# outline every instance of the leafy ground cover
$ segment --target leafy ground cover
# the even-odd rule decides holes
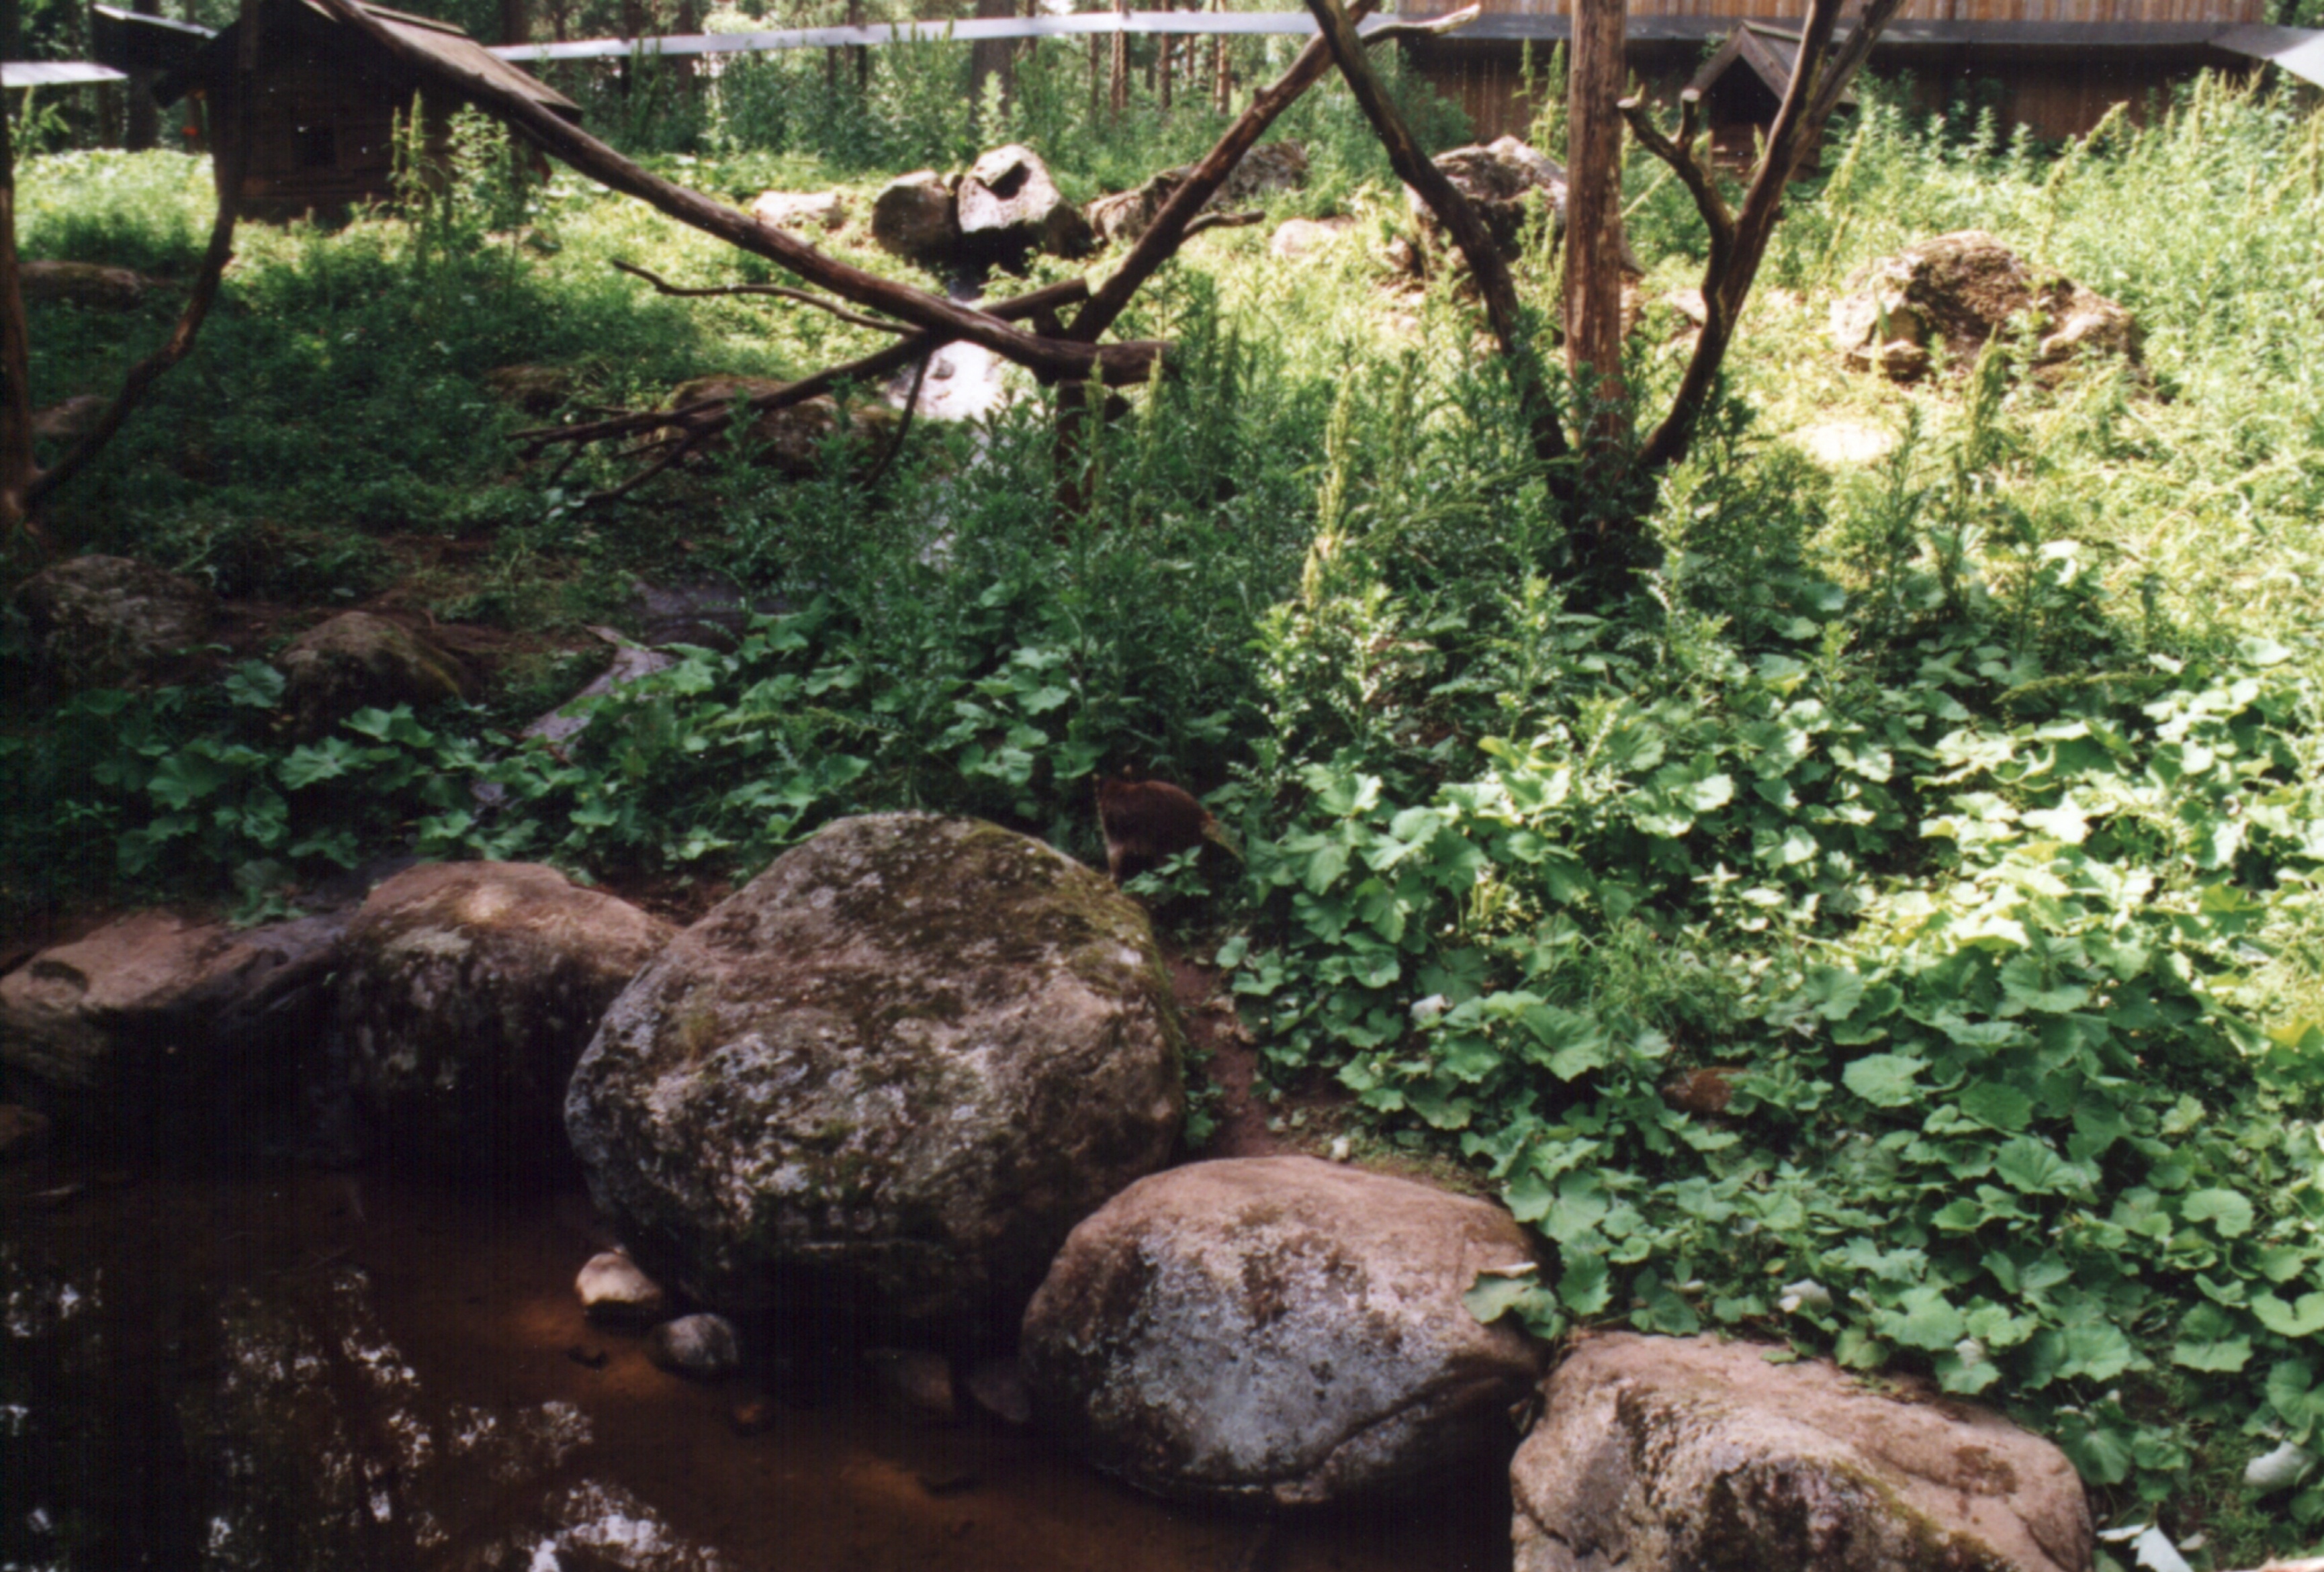
[[[2207,82],[2160,120],[2050,150],[1873,103],[1781,231],[1710,440],[1658,499],[1665,565],[1617,604],[1576,602],[1509,388],[1475,356],[1475,324],[1451,290],[1389,285],[1379,255],[1402,211],[1333,97],[1302,108],[1323,180],[1284,212],[1336,205],[1359,220],[1344,244],[1296,264],[1268,255],[1264,228],[1203,235],[1122,327],[1182,342],[1185,363],[1103,435],[1084,514],[1058,512],[1049,406],[1037,390],[977,431],[920,426],[899,463],[873,475],[841,437],[816,480],[715,463],[613,510],[574,505],[597,476],[521,466],[484,372],[520,360],[569,367],[593,403],[641,403],[706,370],[796,374],[871,346],[816,314],[653,298],[604,265],[618,255],[690,283],[757,275],[694,235],[569,181],[527,198],[495,185],[480,148],[458,201],[428,217],[253,234],[210,337],[70,501],[60,533],[208,576],[226,594],[325,605],[397,593],[447,620],[555,627],[621,615],[630,577],[722,571],[782,604],[730,650],[694,649],[558,754],[506,734],[571,676],[545,668],[484,709],[361,713],[335,737],[294,745],[279,732],[272,669],[253,659],[203,686],[17,703],[0,741],[21,804],[0,832],[17,906],[96,883],[245,890],[254,911],[379,848],[546,859],[586,873],[743,874],[837,814],[908,805],[984,814],[1093,857],[1092,779],[1126,761],[1200,786],[1250,851],[1247,868],[1186,858],[1139,887],[1231,979],[1276,1086],[1337,1089],[1336,1131],[1372,1148],[1424,1154],[1499,1194],[1557,1246],[1553,1273],[1480,1287],[1480,1314],[1786,1337],[1866,1371],[1915,1370],[2010,1409],[2063,1444],[2116,1522],[2154,1521],[2221,1567],[2323,1535],[2324,1266],[2324,653],[2316,628],[2324,414],[2324,117]],[[2145,326],[2145,363],[2032,378],[2023,341],[1906,389],[1847,373],[1821,337],[1823,313],[1852,268],[1914,237],[1970,226],[2123,301]],[[25,171],[27,250],[184,271],[202,228],[206,171],[171,156],[69,154]],[[724,196],[844,183],[961,156],[980,123],[901,77],[861,101],[886,170],[832,159],[813,135],[728,114],[662,166]],[[1644,163],[1631,171],[1632,242],[1652,269],[1629,373],[1647,408],[1677,372],[1681,318],[1660,297],[1692,281],[1701,243],[1682,196]],[[37,317],[42,395],[96,387],[159,318]],[[1062,56],[1050,157],[1080,196],[1147,172],[1091,125]],[[1718,1112],[1674,1107],[1663,1089],[1707,1071],[1730,1099]],[[474,543],[466,568],[415,575],[416,539]],[[1822,461],[1818,434],[1846,425],[1876,456]],[[1200,110],[1144,144],[1198,147]],[[851,229],[831,244],[890,270]]]

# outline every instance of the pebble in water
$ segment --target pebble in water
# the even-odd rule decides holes
[[[696,1313],[666,1322],[653,1329],[647,1351],[655,1364],[668,1371],[709,1380],[728,1374],[740,1365],[740,1341],[733,1325],[724,1317],[710,1313]]]

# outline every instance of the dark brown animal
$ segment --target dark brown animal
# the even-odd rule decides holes
[[[1110,875],[1118,885],[1207,840],[1239,856],[1231,840],[1196,797],[1173,784],[1153,780],[1138,780],[1126,770],[1121,777],[1101,779],[1097,788],[1097,812],[1107,849]]]

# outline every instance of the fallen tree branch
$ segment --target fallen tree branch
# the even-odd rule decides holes
[[[785,299],[820,309],[850,325],[893,334],[909,334],[914,330],[899,323],[853,312],[841,304],[811,292],[779,285],[749,283],[697,288],[677,286],[645,269],[614,258],[609,263],[614,269],[646,281],[662,295],[681,298],[708,298],[735,296],[758,296]]]
[[[611,492],[588,498],[590,503],[612,501],[669,468],[688,452],[724,432],[737,412],[738,401],[731,399],[701,400],[671,410],[637,411],[573,426],[532,428],[514,434],[528,461],[552,446],[571,445],[557,473],[560,477],[584,445],[678,428],[678,436],[658,437],[622,456],[634,456],[653,452],[666,440],[678,449],[661,455],[646,473],[633,476]],[[789,408],[852,383],[884,376],[918,360],[923,367],[945,341],[927,334],[917,334],[872,354],[739,402],[740,412],[747,417]],[[992,304],[988,310],[998,320],[1032,318],[1088,298],[1086,280],[1077,277]]]
[[[1233,214],[1203,214],[1186,226],[1184,236],[1188,238],[1209,230],[1250,226],[1262,222],[1266,216],[1263,211],[1255,210]]]
[[[1165,354],[1165,345],[1148,341],[1097,345],[1030,335],[991,315],[847,264],[743,212],[654,175],[544,106],[496,80],[416,48],[351,0],[310,0],[316,8],[373,41],[426,86],[469,100],[519,130],[544,152],[610,188],[639,199],[673,218],[773,262],[853,304],[885,313],[940,339],[971,341],[1047,379],[1102,380],[1113,385],[1144,382]]]
[[[1548,391],[1511,273],[1476,209],[1425,152],[1371,70],[1352,22],[1337,0],[1305,0],[1307,9],[1317,20],[1320,36],[1388,153],[1395,172],[1441,220],[1462,253],[1484,304],[1488,320],[1501,352],[1512,363],[1537,460],[1550,467],[1549,484],[1563,501],[1572,484],[1563,462],[1572,452]]]

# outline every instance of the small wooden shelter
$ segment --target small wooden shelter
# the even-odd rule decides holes
[[[455,101],[421,97],[417,78],[368,38],[342,25],[308,0],[261,0],[256,58],[251,78],[257,96],[240,195],[245,216],[280,220],[311,212],[333,216],[358,204],[392,198],[395,123],[421,105],[425,146],[440,151]],[[468,72],[484,75],[576,123],[579,106],[448,24],[367,4],[362,7],[411,46]],[[207,100],[214,139],[233,136],[242,123],[235,94],[243,25],[238,22],[208,41],[192,59],[155,83],[153,96],[165,104],[188,96]]]
[[[1800,33],[1760,23],[1744,22],[1736,26],[1720,47],[1686,84],[1686,89],[1701,95],[1714,152],[1722,156],[1746,160],[1756,156],[1756,138],[1772,126],[1796,62]],[[1842,96],[1841,104],[1853,106],[1858,100],[1852,88]],[[1808,158],[1812,163],[1816,150],[1809,150]]]

